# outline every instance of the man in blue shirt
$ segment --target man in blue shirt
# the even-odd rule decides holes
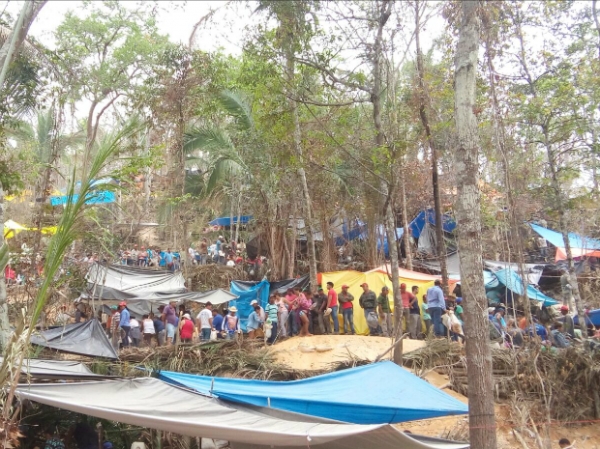
[[[426,293],[428,308],[428,312],[431,317],[433,327],[435,336],[444,337],[445,331],[442,321],[442,313],[446,308],[443,290],[440,288],[441,282],[436,280],[433,287],[429,288]]]
[[[212,324],[213,328],[217,331],[217,338],[224,338],[222,334],[223,330],[223,322],[224,318],[222,314],[219,313],[217,309],[213,309],[212,311],[213,319]]]
[[[174,270],[174,266],[173,255],[170,248],[169,248],[166,253],[165,252],[164,259],[165,263],[168,270],[173,272]]]
[[[126,302],[122,302],[119,304],[120,320],[120,328],[124,331],[124,335],[122,339],[122,347],[129,347],[129,334],[131,329],[130,324],[130,313],[127,308]]]
[[[165,342],[165,338],[166,332],[165,325],[161,319],[160,320],[160,316],[156,316],[153,312],[150,316],[153,322],[156,334],[157,341],[157,345],[159,346],[163,346]]]

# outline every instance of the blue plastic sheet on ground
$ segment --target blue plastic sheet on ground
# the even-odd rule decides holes
[[[468,413],[468,406],[406,370],[389,361],[385,361],[301,380],[284,382],[237,379],[202,376],[166,371],[159,372],[159,378],[165,381],[192,389],[204,394],[212,394],[223,400],[263,407],[267,407],[329,419],[358,424],[372,424],[395,423]]]
[[[229,301],[229,307],[234,306],[238,309],[237,314],[240,319],[240,326],[243,331],[246,331],[246,323],[249,316],[253,310],[250,304],[252,300],[257,300],[263,308],[267,305],[269,297],[270,285],[266,279],[264,279],[254,285],[248,285],[245,283],[232,281],[230,291],[239,297],[237,300]]]
[[[509,269],[495,271],[493,274],[497,278],[499,282],[514,293],[520,295],[524,294],[521,277],[515,272]],[[544,294],[529,284],[527,287],[527,294],[530,300],[543,301],[544,305],[547,306],[558,304],[558,302]]]

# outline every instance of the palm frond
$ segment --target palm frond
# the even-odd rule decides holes
[[[241,160],[222,155],[213,162],[213,166],[206,186],[206,193],[209,195],[213,193],[219,185],[223,185],[232,177],[237,177],[248,171]]]
[[[251,102],[247,94],[240,91],[223,90],[219,96],[219,101],[221,105],[229,115],[235,118],[239,126],[244,130],[248,130],[254,127],[252,116]]]
[[[233,149],[234,147],[233,143],[227,133],[221,129],[213,127],[196,127],[185,133],[184,138],[184,152],[188,153],[197,150],[206,151],[211,152],[209,151],[228,149]]]

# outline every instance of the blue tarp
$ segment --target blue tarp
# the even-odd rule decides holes
[[[229,301],[229,307],[234,306],[238,309],[237,315],[240,317],[240,326],[243,331],[246,331],[246,325],[247,319],[253,310],[250,304],[251,301],[256,299],[263,308],[268,304],[270,285],[266,279],[264,279],[258,283],[251,285],[241,282],[232,281],[230,291],[239,297],[237,300]]]
[[[231,226],[231,217],[220,217],[216,218],[209,222],[209,225],[214,226],[220,226],[227,227]],[[253,216],[248,215],[244,216],[240,216],[240,224],[246,224],[252,220]],[[234,215],[233,224],[237,224],[238,217]]]
[[[87,194],[85,203],[86,205],[99,204],[114,203],[116,200],[116,196],[114,192],[110,191],[94,191]],[[71,202],[76,203],[79,198],[79,194],[74,194],[72,197],[66,196],[54,196],[50,197],[50,204],[53,206],[66,205],[70,198],[71,198]]]
[[[523,290],[522,279],[515,271],[508,269],[494,271],[493,275],[497,278],[499,282],[514,293],[519,295],[523,295]],[[558,304],[558,301],[552,299],[530,285],[527,285],[527,294],[530,300],[543,301],[544,305],[547,306]]]
[[[427,221],[434,226],[436,225],[435,218],[435,210],[430,208],[420,212],[413,220],[409,225],[411,229],[413,238],[419,239]],[[453,232],[457,225],[454,219],[450,215],[446,214],[442,214],[443,230],[448,233]]]
[[[160,370],[159,376],[162,380],[189,388],[205,394],[212,394],[224,400],[262,407],[267,407],[329,419],[358,424],[372,424],[395,423],[468,413],[468,406],[390,361],[386,361],[300,380],[285,382],[208,377]]]
[[[555,247],[564,248],[565,246],[563,237],[561,233],[543,227],[532,223],[530,223],[531,228],[542,237]],[[585,249],[589,250],[600,249],[600,240],[588,237],[582,237],[574,233],[568,233],[571,248]]]

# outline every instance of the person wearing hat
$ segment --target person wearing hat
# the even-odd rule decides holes
[[[194,328],[194,324],[189,313],[185,313],[182,317],[181,321],[179,325],[179,331],[180,341],[183,343],[191,343],[193,338]],[[212,313],[211,316],[212,318]]]
[[[167,306],[163,310],[162,317],[162,321],[165,323],[167,340],[167,345],[169,346],[173,344],[174,339],[178,321],[176,306],[177,300],[171,300]]]
[[[129,336],[131,328],[130,323],[131,316],[129,311],[127,308],[127,303],[123,300],[119,305],[120,317],[119,321],[119,325],[121,329],[122,345],[124,348],[129,346]]]
[[[337,293],[334,289],[334,283],[330,281],[326,283],[328,292],[327,295],[328,301],[327,306],[331,311],[331,315],[333,322],[333,331],[335,335],[339,334],[339,326],[338,311],[339,307],[338,302],[338,297]]]
[[[111,312],[109,328],[109,334],[113,348],[117,351],[119,349],[120,331],[120,316],[121,314],[117,305],[110,306]]]
[[[212,329],[214,329],[213,324],[213,316],[212,309],[213,307],[211,302],[206,302],[205,307],[197,316],[197,321],[198,329],[201,341],[209,341]]]
[[[389,289],[387,286],[383,286],[380,294],[377,300],[378,309],[382,333],[384,337],[390,337],[393,333],[393,328],[391,311],[389,297]]]
[[[229,312],[225,318],[223,327],[228,339],[232,339],[236,333],[240,333],[241,331],[240,327],[239,318],[237,315],[237,309],[234,305],[228,308]]]
[[[563,332],[571,338],[575,338],[575,329],[574,322],[572,317],[569,313],[569,307],[565,305],[560,306],[560,311],[562,316],[560,320],[563,324]]]
[[[262,322],[264,322],[266,319],[266,313],[264,309],[260,305],[256,299],[255,299],[251,301],[250,305],[253,307],[254,305],[258,305],[259,309],[259,317]]]
[[[354,298],[352,294],[348,292],[349,286],[347,285],[342,285],[342,291],[338,295],[338,299],[341,305],[342,311],[343,321],[344,319],[343,326],[344,334],[348,335],[349,334],[355,335],[355,330],[353,322],[353,304]]]
[[[361,308],[363,308],[365,320],[369,323],[368,319],[367,319],[370,313],[376,313],[377,302],[377,298],[376,293],[369,289],[368,283],[364,283],[361,285],[363,292],[359,299],[359,304]],[[369,325],[369,331],[371,336],[375,336],[378,335],[378,328],[373,326]]]

